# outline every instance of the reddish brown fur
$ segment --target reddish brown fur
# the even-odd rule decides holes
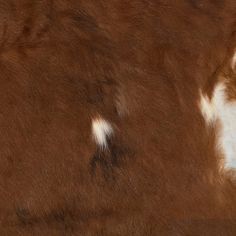
[[[215,152],[214,130],[207,130],[197,105],[200,89],[210,91],[215,83],[218,72],[225,64],[235,45],[234,39],[236,8],[236,0],[180,0],[176,1],[168,0],[95,0],[50,0],[35,1],[29,0],[0,0],[0,32],[1,37],[0,76],[0,235],[41,235],[120,236],[169,235],[236,235],[236,187],[233,181],[219,171],[219,156]],[[103,153],[97,149],[91,137],[91,120],[98,113],[115,125],[115,136],[110,144],[111,152]]]

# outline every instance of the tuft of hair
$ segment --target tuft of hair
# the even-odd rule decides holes
[[[213,103],[212,103],[207,95],[203,95],[201,91],[200,94],[200,101],[199,106],[201,113],[204,118],[204,119],[209,126],[210,124],[214,123],[216,117],[215,116],[215,108]]]
[[[112,136],[114,132],[112,126],[109,122],[104,119],[100,117],[92,120],[92,132],[93,138],[98,146],[103,149],[106,149],[108,146],[108,139]]]

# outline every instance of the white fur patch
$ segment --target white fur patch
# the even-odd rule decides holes
[[[225,169],[236,169],[236,101],[227,101],[226,89],[224,83],[219,83],[215,88],[211,101],[206,95],[200,94],[200,109],[205,120],[208,125],[217,121],[218,121],[220,125],[220,129],[218,133],[218,138],[217,142],[219,147],[222,151],[225,157]]]
[[[107,138],[109,138],[113,133],[113,129],[110,123],[105,120],[101,118],[97,118],[92,121],[92,134],[94,139],[98,146],[99,146],[102,148],[107,148],[108,144],[107,142]]]

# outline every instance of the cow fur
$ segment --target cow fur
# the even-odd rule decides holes
[[[218,123],[208,127],[199,108],[200,91],[210,98],[220,76],[228,74],[232,79],[231,88],[235,87],[232,58],[236,43],[235,36],[236,24],[236,0],[230,0],[128,0],[43,0],[39,1],[25,0],[0,0],[0,169],[0,235],[15,236],[48,235],[53,236],[72,235],[86,236],[203,235],[236,235],[236,184],[232,173],[221,169],[223,155],[216,150]],[[94,140],[92,129],[93,120],[101,117],[112,125],[113,135],[105,138],[107,148],[101,149]]]

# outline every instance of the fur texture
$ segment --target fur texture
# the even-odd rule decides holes
[[[218,124],[208,128],[199,108],[199,91],[210,99],[221,74],[228,78],[230,99],[235,99],[235,83],[231,60],[235,46],[236,0],[148,0],[44,0],[40,1],[24,0],[0,0],[0,159],[0,235],[15,236],[47,235],[54,236],[70,235],[95,236],[206,235],[236,235],[236,185],[231,173],[221,170],[222,153],[216,150]],[[99,114],[115,128],[115,136],[108,140],[106,149],[98,149],[91,134],[91,120]]]

